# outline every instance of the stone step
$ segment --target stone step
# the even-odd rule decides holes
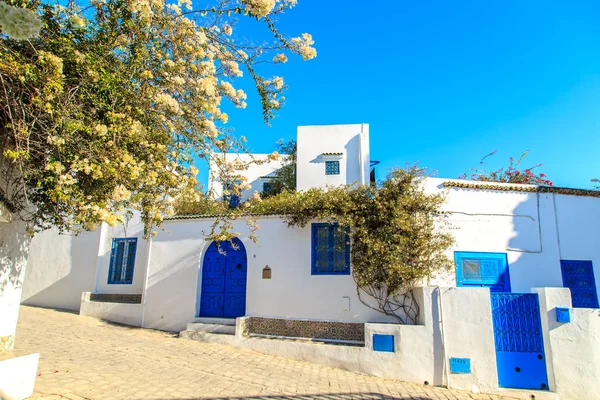
[[[236,318],[214,318],[200,317],[196,317],[193,322],[196,323],[210,324],[229,325],[235,326],[236,322]]]
[[[222,334],[226,334],[235,335],[235,325],[230,325],[210,323],[211,324],[203,323],[192,322],[187,324],[186,331],[199,332],[215,333]]]

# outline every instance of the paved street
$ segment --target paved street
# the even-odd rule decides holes
[[[324,366],[256,353],[226,346],[179,339],[173,334],[143,329],[120,326],[66,312],[22,306],[16,344],[17,349],[41,353],[39,372],[34,399],[191,399],[195,398],[292,399],[377,399],[381,398],[422,399],[497,399],[501,398],[405,383],[366,376]]]

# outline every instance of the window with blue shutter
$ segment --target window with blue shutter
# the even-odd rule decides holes
[[[233,209],[238,207],[239,204],[241,199],[239,194],[232,194],[231,191],[233,186],[230,182],[224,186],[226,190],[230,191],[230,193],[226,195],[223,196],[224,201],[228,204],[229,208]]]
[[[108,280],[108,284],[131,284],[133,279],[133,273],[134,269],[137,243],[137,238],[115,238],[112,242],[111,254]]]
[[[563,282],[564,286],[570,289],[572,300],[572,306],[576,308],[599,308],[599,304],[594,275],[593,266],[592,261],[570,260],[561,260],[561,266]]]
[[[339,175],[340,173],[340,162],[338,161],[326,161],[325,164],[325,171],[326,175]]]
[[[348,228],[341,227],[336,223],[313,223],[311,227],[312,231],[312,275],[346,275],[350,274],[350,241]]]
[[[511,292],[508,265],[506,253],[463,252],[455,252],[456,273],[457,287],[489,287],[491,292]]]

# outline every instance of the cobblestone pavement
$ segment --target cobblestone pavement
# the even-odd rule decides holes
[[[68,312],[22,306],[16,340],[16,349],[41,353],[34,399],[182,399],[206,398],[231,399],[288,399],[292,400],[319,399],[327,400],[344,399],[501,399],[497,397],[387,380],[353,373],[320,365],[271,356],[227,346],[180,339],[175,334],[111,324],[89,317],[84,317]]]

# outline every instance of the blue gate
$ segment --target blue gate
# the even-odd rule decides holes
[[[199,317],[216,317],[235,318],[245,315],[246,299],[247,261],[245,248],[239,239],[233,238],[233,246],[229,241],[221,243],[221,249],[224,253],[220,253],[216,241],[210,245],[205,254],[202,269],[202,278],[199,313]]]
[[[492,314],[498,373],[500,387],[509,388],[548,390],[548,386],[539,308],[537,294],[497,293],[491,293]]]

